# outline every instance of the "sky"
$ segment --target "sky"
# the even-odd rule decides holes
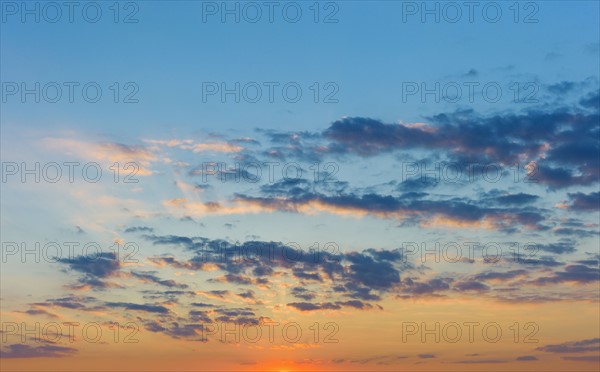
[[[20,371],[72,370],[295,371],[597,370],[600,366],[600,4],[596,1],[152,1],[1,1],[0,12],[1,295],[0,369]]]

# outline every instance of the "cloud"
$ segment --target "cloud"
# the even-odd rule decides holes
[[[224,323],[233,323],[241,325],[259,325],[262,321],[266,319],[265,317],[257,317],[252,308],[236,308],[220,309],[216,309],[215,312],[217,316],[213,320]]]
[[[429,280],[423,281],[418,281],[412,278],[406,277],[408,278],[403,279],[401,287],[403,292],[411,295],[420,296],[434,295],[438,292],[446,291],[450,289],[450,284],[455,280],[451,278],[434,278]],[[407,296],[400,295],[400,297],[405,297]]]
[[[579,102],[581,106],[591,109],[599,110],[600,108],[600,94],[597,90],[596,92],[591,92],[586,96],[581,98],[580,102]]]
[[[182,283],[178,283],[173,280],[163,280],[158,277],[152,272],[132,272],[131,275],[136,278],[146,283],[151,283],[172,288],[177,288],[184,289],[188,288],[188,285]]]
[[[494,359],[481,359],[477,360],[465,360],[454,362],[452,363],[461,364],[496,364],[507,363],[507,361],[506,360]]]
[[[539,359],[535,356],[528,355],[526,356],[520,356],[515,359],[518,361],[538,361]]]
[[[549,285],[568,282],[582,284],[587,283],[600,282],[600,270],[597,266],[593,267],[581,264],[566,265],[564,271],[558,271],[554,273],[551,276],[541,277],[531,282],[536,285]]]
[[[558,95],[567,93],[571,91],[576,87],[576,83],[571,81],[561,81],[563,82],[556,83],[548,86],[548,88],[547,88],[550,92]]]
[[[540,198],[539,196],[530,194],[522,193],[516,194],[507,194],[496,197],[494,201],[500,205],[522,205],[532,203],[536,201]]]
[[[359,252],[342,253],[321,251],[319,253],[302,251],[293,242],[288,245],[277,242],[249,241],[242,243],[233,243],[222,240],[212,240],[201,237],[163,236],[144,236],[155,244],[178,246],[194,253],[194,257],[184,261],[180,261],[174,257],[150,257],[149,261],[159,266],[168,265],[177,268],[192,270],[217,270],[226,272],[208,280],[213,283],[231,283],[243,285],[267,286],[270,282],[269,277],[287,274],[304,281],[322,282],[326,280],[335,280],[342,284],[337,287],[339,295],[358,300],[378,300],[379,296],[370,292],[375,291],[384,292],[393,290],[396,285],[400,283],[400,272],[412,265],[402,262],[400,250],[377,250],[369,248]],[[302,299],[311,299],[316,295],[306,290],[292,289],[292,293]]]
[[[59,260],[59,262],[67,264],[72,270],[78,271],[88,275],[100,278],[108,277],[115,273],[120,267],[120,263],[114,252],[102,252],[95,256],[78,256],[72,259],[68,258]]]
[[[564,264],[558,261],[553,257],[551,256],[533,256],[521,254],[516,253],[513,258],[507,260],[510,261],[514,261],[520,264],[527,266],[554,267],[561,266]],[[529,258],[534,257],[536,258]]]
[[[77,139],[55,138],[47,138],[42,141],[44,145],[53,150],[60,151],[68,155],[76,156],[83,159],[88,160],[100,161],[104,163],[108,166],[112,166],[115,162],[119,162],[122,168],[128,163],[133,163],[137,165],[137,169],[135,169],[135,176],[148,176],[154,172],[148,168],[152,163],[159,160],[150,150],[143,146],[134,146],[118,143],[107,142],[103,143],[96,143]],[[127,170],[134,171],[134,168],[128,169]]]
[[[437,141],[435,132],[436,128],[428,126],[415,127],[399,124],[385,124],[378,120],[360,117],[348,117],[334,122],[323,133],[324,137],[333,141],[333,151],[341,152],[356,153],[362,155],[369,156],[393,150],[399,148],[412,148],[420,146],[426,147],[435,145]]]
[[[231,283],[243,285],[265,285],[269,284],[269,280],[265,278],[254,278],[249,276],[237,274],[226,274],[226,275],[213,279],[209,279],[209,282],[217,283]]]
[[[467,280],[456,283],[454,286],[455,289],[459,291],[469,291],[482,292],[490,290],[490,289],[491,288],[484,284],[477,281],[470,281]]]
[[[287,306],[292,307],[298,310],[303,312],[321,310],[338,310],[342,308],[341,305],[329,302],[323,303],[319,303],[297,302],[289,303],[288,302]]]
[[[572,361],[587,362],[600,363],[600,355],[592,355],[588,356],[567,356],[561,358],[564,360]]]
[[[185,339],[191,341],[202,342],[206,342],[208,341],[205,335],[205,324],[191,323],[193,324],[182,324],[178,322],[172,322],[168,323],[164,322],[159,322],[152,320],[147,320],[144,324],[145,329],[151,332],[158,333],[163,333],[175,339]]]
[[[39,307],[39,305],[32,305],[31,308],[25,311],[17,311],[19,312],[30,315],[34,316],[43,315],[47,316],[51,318],[58,318],[58,316],[44,309]]]
[[[570,240],[568,241],[564,241],[556,243],[544,244],[536,244],[535,246],[536,250],[543,251],[551,253],[558,254],[572,253],[576,251],[575,246],[575,242]]]
[[[212,323],[212,320],[209,315],[207,311],[195,310],[190,310],[188,313],[188,317],[190,321],[197,323]]]
[[[188,296],[192,297],[196,294],[195,291],[171,290],[141,290],[140,293],[142,293],[144,299],[149,299],[153,300],[160,299],[164,299],[171,303],[175,303],[179,302],[178,297]]]
[[[547,345],[542,347],[537,348],[536,350],[553,353],[574,353],[595,352],[597,353],[600,349],[600,338],[595,338],[591,339],[587,339],[579,341],[573,341],[567,342],[560,344]]]
[[[338,364],[342,363],[363,364],[370,364],[374,363],[380,365],[384,365],[397,364],[401,362],[408,358],[407,356],[397,355],[392,354],[388,355],[381,355],[362,358],[344,359],[345,358],[336,359],[332,360],[333,363]]]
[[[390,261],[380,255],[375,251],[366,251],[361,253],[356,252],[352,252],[345,255],[345,259],[350,262],[348,275],[349,279],[358,284],[366,286],[375,289],[380,288],[387,289],[400,282],[400,272],[392,265],[393,259],[400,260],[399,254]]]
[[[600,208],[600,192],[594,192],[587,194],[579,192],[577,193],[569,193],[568,195],[570,199],[571,204],[567,206],[568,209],[576,211],[598,211]]]
[[[91,311],[102,310],[103,307],[95,304],[96,302],[96,298],[89,296],[85,296],[69,295],[71,296],[44,300],[46,302],[40,302],[29,304],[32,306],[37,307],[60,308],[81,311]]]
[[[169,314],[169,309],[165,307],[160,305],[146,304],[139,304],[124,302],[106,302],[106,306],[111,307],[116,307],[123,308],[127,310],[146,312],[150,313],[165,314]]]
[[[326,302],[320,303],[298,302],[288,303],[287,306],[294,308],[299,311],[304,312],[316,311],[323,310],[339,310],[344,307],[348,307],[361,310],[367,310],[374,309],[374,305],[358,300],[350,300],[348,301]],[[383,309],[382,308],[378,306],[379,309]]]
[[[308,301],[312,300],[316,298],[316,294],[314,292],[310,291],[303,287],[296,287],[292,288],[291,293],[294,297]]]
[[[73,354],[77,353],[77,349],[69,347],[54,345],[48,344],[50,345],[33,346],[25,344],[14,344],[6,346],[7,350],[2,350],[1,354],[1,358],[13,359],[40,358],[59,358],[72,356]]]
[[[179,149],[192,151],[194,153],[211,152],[234,153],[242,151],[244,147],[223,142],[198,143],[188,139],[184,140],[178,140],[174,139],[172,140],[145,140],[145,142],[155,146],[174,147]]]
[[[598,114],[573,114],[565,107],[552,112],[533,111],[518,115],[512,114],[498,115],[487,117],[480,116],[472,111],[463,111],[439,114],[429,118],[430,123],[418,126],[402,124],[387,124],[375,119],[355,117],[338,120],[323,132],[324,137],[333,141],[329,148],[334,152],[354,153],[364,156],[371,156],[386,152],[419,148],[445,150],[456,159],[465,159],[478,160],[483,163],[487,161],[514,164],[524,159],[534,160],[544,154],[544,142],[557,144],[556,155],[552,160],[567,163],[571,162],[572,154],[560,153],[560,147],[575,144],[587,139],[598,130],[598,125],[594,121]],[[567,130],[563,129],[563,125],[570,125]],[[541,122],[545,127],[538,126]]]
[[[237,293],[237,296],[241,297],[241,298],[254,301],[256,299],[255,292],[252,290],[246,290],[245,292]]]
[[[600,232],[596,229],[597,230],[588,229],[566,228],[557,228],[553,230],[556,235],[572,236],[580,238],[585,238],[592,237],[600,235]],[[585,227],[591,227],[590,225]]]
[[[204,308],[211,307],[209,308],[215,307],[215,305],[203,303],[199,303],[195,302],[196,303],[192,303],[189,305],[196,307]]]
[[[409,178],[403,181],[398,185],[397,190],[407,192],[417,191],[421,191],[426,189],[430,189],[438,185],[440,182],[431,177],[420,177],[418,178]]]
[[[423,268],[415,268],[412,264],[404,262],[401,249],[380,249],[368,248],[357,251],[335,250],[320,251],[318,256],[312,251],[303,251],[294,243],[284,244],[280,242],[254,241],[239,242],[195,236],[168,235],[160,236],[151,234],[142,237],[152,244],[167,246],[174,256],[152,256],[147,259],[149,263],[159,268],[167,266],[177,269],[202,272],[203,279],[209,283],[225,285],[227,289],[208,289],[192,291],[143,291],[146,299],[165,299],[171,303],[184,304],[177,299],[181,296],[202,296],[222,304],[243,302],[261,306],[260,296],[247,286],[255,286],[272,291],[289,286],[289,294],[298,300],[287,303],[288,307],[301,312],[325,311],[342,311],[347,309],[370,310],[382,309],[376,302],[390,295],[400,299],[424,297],[459,296],[458,292],[470,296],[480,296],[484,294],[501,302],[511,297],[515,302],[539,302],[563,300],[577,297],[558,292],[541,296],[536,286],[568,282],[588,282],[594,279],[593,259],[576,261],[566,266],[549,255],[532,257],[521,254],[517,257],[516,264],[531,266],[529,270],[508,267],[503,270],[488,270],[472,275],[442,274],[432,278],[415,277],[414,272],[422,274]],[[149,283],[176,289],[187,289],[188,284],[160,278],[152,271],[133,271],[128,274],[119,274],[124,278],[134,278]],[[559,254],[571,251],[572,240],[565,240],[546,244],[540,250]],[[211,311],[219,306],[207,305],[206,309],[197,307],[195,316],[205,316],[212,319]],[[111,276],[113,271],[81,270]],[[231,289],[231,283],[246,288],[235,291]],[[182,249],[187,255],[176,254],[174,249]],[[504,288],[494,288],[499,284],[503,284]],[[166,309],[165,304],[154,304]],[[527,286],[532,286],[532,293]],[[219,317],[228,316],[220,313]]]
[[[66,258],[57,260],[58,263],[66,264],[70,269],[85,274],[79,280],[79,284],[70,285],[71,289],[85,289],[89,288],[96,289],[101,289],[113,287],[118,287],[118,285],[103,280],[110,277],[116,276],[120,269],[121,265],[119,260],[114,252],[101,252],[94,256],[79,256],[72,258]]]
[[[517,270],[512,270],[505,272],[499,272],[489,271],[480,273],[473,276],[473,279],[477,281],[505,281],[514,279],[528,275],[528,270],[519,269]]]
[[[130,227],[125,229],[124,232],[126,233],[145,232],[151,233],[155,230],[153,228],[144,226],[139,226],[135,227]]]
[[[484,207],[479,201],[460,198],[454,198],[447,200],[430,200],[406,198],[401,195],[381,195],[372,193],[361,195],[351,193],[330,195],[306,191],[301,195],[282,196],[274,197],[237,194],[227,205],[219,202],[191,203],[183,199],[176,203],[169,201],[165,205],[178,208],[184,213],[198,216],[282,212],[312,215],[322,212],[345,216],[359,217],[368,216],[419,223],[423,226],[450,227],[466,227],[495,229],[511,231],[518,226],[533,230],[547,230],[542,224],[545,218],[542,212],[531,207],[521,208],[514,207],[502,208]]]
[[[362,310],[371,309],[373,308],[373,305],[364,302],[359,300],[351,300],[347,301],[337,302],[337,304],[338,304],[345,307],[350,307]]]
[[[217,300],[227,301],[227,298],[231,296],[231,291],[227,290],[212,290],[208,291],[196,291],[196,295],[200,295],[210,299]]]
[[[453,162],[487,164],[492,163],[508,167],[517,164],[529,164],[534,166],[529,175],[531,180],[555,189],[579,185],[592,185],[600,180],[599,142],[594,140],[599,134],[599,93],[595,90],[581,96],[580,105],[558,106],[554,103],[519,113],[503,112],[485,116],[472,110],[445,112],[426,118],[426,123],[407,124],[397,123],[387,123],[370,117],[345,117],[335,121],[326,129],[320,133],[296,132],[292,133],[269,132],[271,142],[287,146],[275,146],[264,152],[268,156],[281,159],[296,158],[311,161],[316,157],[353,155],[361,157],[370,157],[393,153],[428,152],[433,157],[444,157]],[[585,83],[565,81],[549,86],[552,96],[562,96],[563,92],[582,87]],[[401,186],[404,190],[429,187],[433,184],[420,184],[410,181]]]
[[[592,173],[584,173],[576,176],[571,168],[561,167],[554,167],[546,165],[534,164],[535,173],[532,177],[535,181],[547,185],[552,189],[559,189],[577,185],[584,186],[597,182],[597,176]]]

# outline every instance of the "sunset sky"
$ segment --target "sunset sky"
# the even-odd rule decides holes
[[[1,371],[174,371],[483,371],[597,371],[600,367],[600,9],[598,1],[445,2],[369,1],[244,2],[180,1],[61,2],[1,0],[0,5],[1,150],[2,166],[1,200],[0,367]]]

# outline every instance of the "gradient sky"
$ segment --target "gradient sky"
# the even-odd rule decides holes
[[[464,2],[344,1],[275,2],[272,23],[265,2],[141,1],[75,2],[72,23],[62,2],[0,1],[1,150],[1,370],[387,370],[597,370],[600,366],[600,171],[600,7],[597,1],[474,2],[473,20]],[[207,86],[232,89],[238,84],[254,97],[254,86],[261,86],[262,98],[206,95]],[[98,182],[87,181],[80,170],[87,164],[102,168]],[[85,84],[101,87],[102,96],[93,104],[81,92]],[[302,88],[297,103],[281,95],[286,84]],[[64,162],[77,163],[72,181]],[[25,172],[39,164],[39,180]],[[223,10],[237,7],[241,13],[223,16]],[[449,22],[457,8],[462,12],[457,22]],[[297,22],[289,22],[296,9],[302,10]],[[249,22],[257,6],[262,18]],[[63,14],[52,23],[57,3]],[[54,183],[55,165],[63,172]],[[52,102],[57,85],[63,94]],[[100,9],[97,23],[88,20]],[[74,86],[72,103],[67,84]],[[270,102],[268,84],[275,88]]]

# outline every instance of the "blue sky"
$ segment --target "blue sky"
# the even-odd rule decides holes
[[[477,82],[499,81],[506,85],[504,92],[509,93],[508,85],[512,82],[540,81],[547,84],[564,80],[582,81],[597,71],[597,28],[593,21],[598,12],[598,2],[585,1],[569,4],[553,1],[540,4],[536,23],[514,23],[508,3],[502,3],[503,17],[495,24],[487,23],[478,11],[472,24],[464,16],[461,23],[420,23],[418,16],[408,16],[408,22],[402,23],[402,5],[391,2],[375,3],[355,1],[339,4],[338,23],[313,23],[307,3],[303,6],[306,16],[294,24],[285,22],[280,15],[272,25],[267,19],[256,23],[221,23],[217,16],[209,16],[203,24],[201,2],[183,2],[169,9],[160,0],[139,4],[138,23],[113,24],[105,5],[105,16],[96,24],[83,21],[33,24],[16,22],[10,17],[3,26],[3,76],[20,81],[100,81],[106,87],[117,81],[134,81],[140,86],[139,105],[110,105],[109,111],[101,105],[78,104],[38,105],[25,112],[19,110],[4,112],[4,123],[44,117],[54,122],[82,118],[95,130],[118,131],[124,135],[142,129],[162,135],[169,128],[187,132],[213,129],[217,120],[220,128],[248,132],[257,127],[299,128],[316,129],[341,116],[373,116],[389,121],[401,120],[418,121],[423,115],[445,109],[444,105],[420,104],[415,99],[402,103],[401,88],[404,81],[429,82],[431,86],[437,81],[468,81],[462,76],[472,69],[478,71]],[[250,82],[299,82],[306,98],[292,105],[279,98],[273,103],[231,105],[214,102],[202,103],[201,87],[203,81]],[[314,82],[335,82],[339,87],[338,104],[312,104],[308,87]],[[488,110],[490,105],[477,96],[475,104]],[[371,71],[363,75],[357,71]]]
[[[42,361],[56,368],[90,366],[99,354],[105,369],[149,368],[195,370],[199,351],[214,356],[205,364],[215,369],[323,370],[385,368],[446,369],[453,364],[493,367],[585,369],[597,369],[598,318],[599,170],[600,3],[596,1],[478,2],[472,23],[463,2],[426,2],[444,11],[457,4],[463,13],[459,22],[421,18],[423,2],[377,1],[291,2],[303,11],[298,23],[287,22],[280,11],[291,3],[279,1],[271,23],[261,2],[263,17],[256,23],[220,17],[223,6],[246,8],[248,2],[156,1],[118,2],[118,23],[113,2],[97,2],[103,13],[97,23],[86,22],[79,11],[91,3],[78,1],[73,23],[64,14],[56,23],[22,17],[21,3],[3,1],[0,40],[2,192],[2,315],[11,321],[130,321],[139,325],[145,345],[157,359],[144,360],[144,350],[132,348],[130,361],[119,358],[127,349],[112,344],[101,350],[87,343],[41,345],[2,341],[3,358],[15,369],[39,369]],[[197,342],[197,323],[230,320],[255,324],[266,319],[312,324],[333,319],[344,331],[341,345],[237,345]],[[394,335],[401,321],[495,320],[505,325],[533,320],[541,326],[540,346],[504,341],[494,350],[484,342],[463,345],[403,344]],[[235,265],[199,262],[200,248],[260,246],[304,251],[334,243],[339,262],[257,262]],[[490,264],[479,246],[473,260],[423,262],[418,253],[406,255],[406,243],[467,245],[471,242],[501,245],[503,256]],[[40,259],[8,253],[6,243],[19,242],[31,247],[56,242],[98,243],[104,253],[90,264],[79,251],[70,259]],[[37,164],[78,162],[74,181],[69,181],[63,165],[59,182],[36,181],[22,170]],[[20,92],[38,85],[52,96],[57,85],[63,94],[55,104]],[[113,248],[135,243],[135,263],[112,257]],[[98,164],[102,172],[99,182],[89,182],[80,174],[83,164]],[[103,95],[91,104],[81,93],[85,84],[100,87]],[[207,94],[207,89],[236,87],[252,96]],[[303,91],[295,104],[281,94],[285,85]],[[488,22],[482,8],[502,11],[497,22]],[[376,335],[365,348],[363,328]],[[583,314],[563,322],[565,310]],[[67,83],[74,86],[73,102],[69,102]],[[135,167],[134,184],[124,181]],[[453,179],[454,164],[460,166],[459,179]],[[44,10],[48,2],[27,2]],[[278,163],[271,180],[268,176],[272,162]],[[251,103],[256,86],[262,97]],[[168,352],[181,356],[171,365]],[[515,245],[522,247],[517,261],[513,252]],[[259,164],[259,182],[251,181]],[[129,13],[137,23],[122,22]],[[439,86],[435,94],[420,94]]]

